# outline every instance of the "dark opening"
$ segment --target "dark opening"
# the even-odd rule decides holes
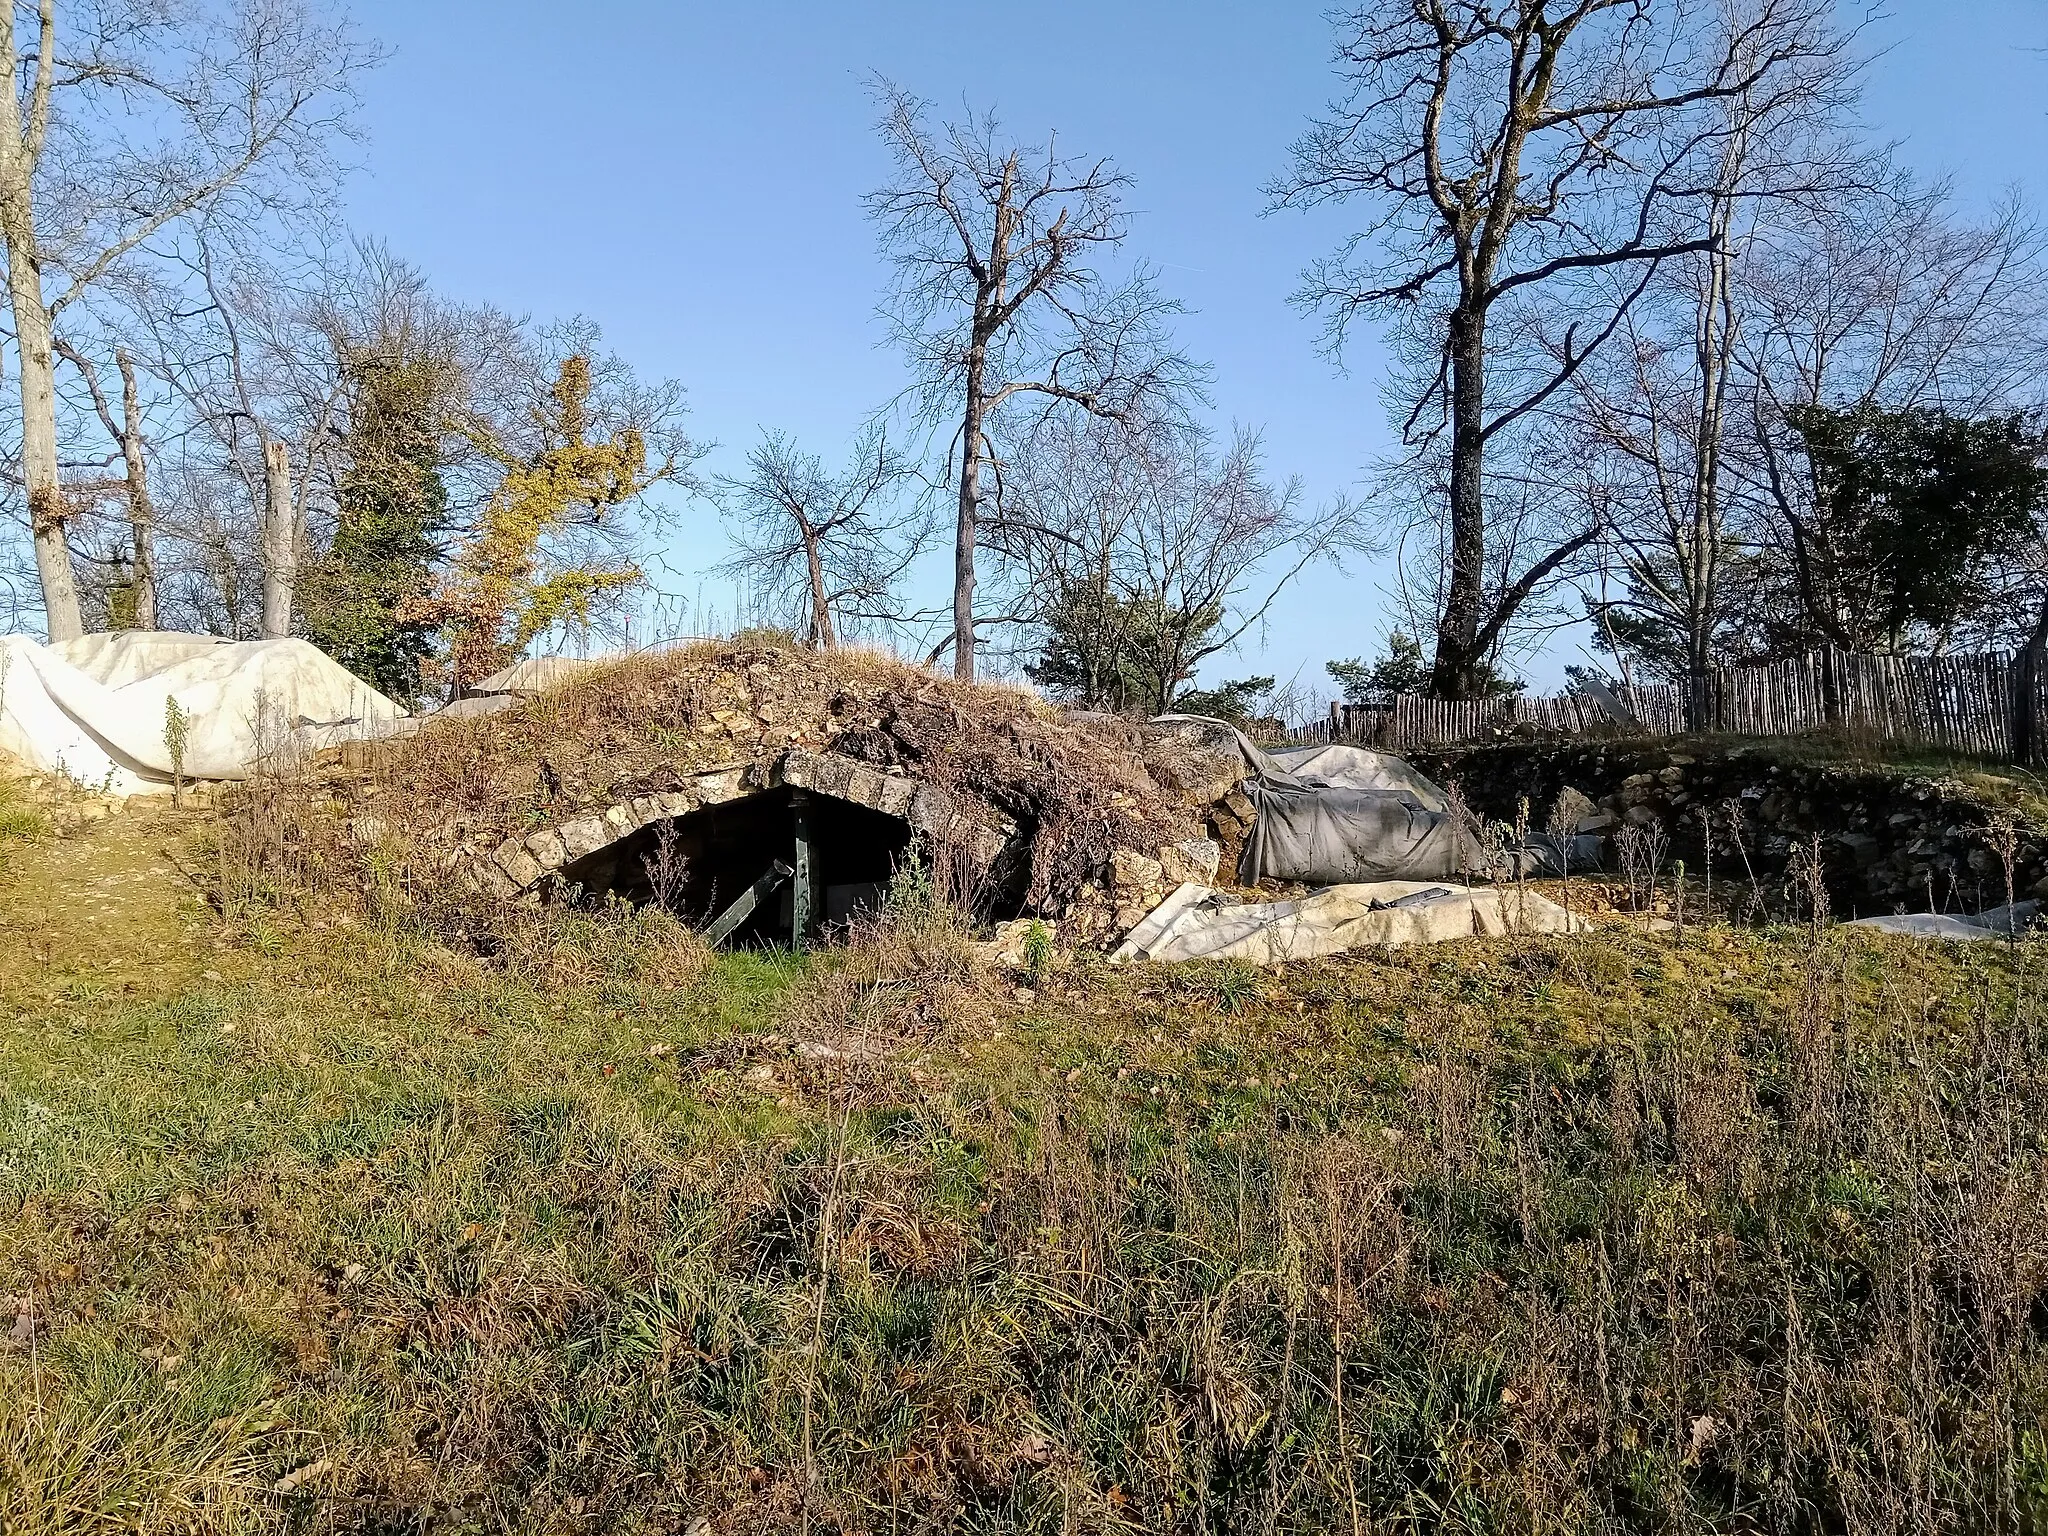
[[[581,900],[600,901],[610,894],[641,905],[659,900],[683,920],[701,928],[717,918],[777,861],[796,867],[795,820],[791,790],[780,787],[650,825],[563,867],[562,879],[581,889]],[[907,822],[847,801],[814,792],[809,795],[807,813],[815,892],[814,924],[830,927],[878,904],[913,835]],[[787,880],[727,941],[732,944],[788,942],[792,939],[793,884]]]

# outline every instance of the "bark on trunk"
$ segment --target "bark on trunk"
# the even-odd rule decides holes
[[[15,321],[22,410],[22,473],[31,519],[34,547],[50,642],[55,643],[77,638],[84,630],[65,527],[68,512],[60,486],[57,453],[51,323],[43,298],[39,256],[26,208],[9,207],[5,220],[10,296]]]
[[[1701,302],[1697,357],[1700,383],[1700,419],[1697,433],[1688,580],[1688,671],[1687,726],[1695,732],[1718,728],[1708,687],[1715,622],[1719,612],[1719,546],[1722,533],[1719,481],[1727,392],[1738,322],[1734,299],[1734,190],[1741,184],[1749,130],[1745,121],[1724,150],[1722,176],[1711,210],[1710,229],[1715,246],[1707,253],[1707,284]]]
[[[19,89],[22,57],[16,46],[14,15],[0,23],[0,64],[5,64],[6,90],[0,93],[0,235],[6,246],[10,298],[15,320],[22,409],[22,472],[49,638],[54,643],[76,638],[84,631],[64,524],[68,514],[59,480],[55,419],[52,319],[43,294],[40,254],[33,217],[34,174],[44,141],[54,61],[54,4],[41,0],[37,7],[38,46],[26,113]]]
[[[974,602],[980,465],[984,407],[983,390],[983,360],[978,351],[970,359],[967,372],[956,537],[953,595],[955,674],[960,681],[971,682],[975,676]]]
[[[291,491],[290,464],[287,445],[281,440],[269,439],[264,442],[266,500],[263,545],[263,600],[261,630],[264,639],[284,638],[290,635],[296,571],[296,515]]]
[[[1432,678],[1432,690],[1439,698],[1458,699],[1476,697],[1482,686],[1483,657],[1479,645],[1480,612],[1484,596],[1486,526],[1484,502],[1484,317],[1463,311],[1451,317],[1449,332],[1451,363],[1450,567]]]
[[[819,648],[829,649],[837,647],[817,533],[806,525],[801,531],[805,550],[811,595],[813,641]]]
[[[123,384],[123,431],[121,443],[125,466],[134,563],[133,583],[135,628],[146,631],[158,628],[155,578],[153,505],[149,492],[138,386],[131,358],[125,350],[116,350],[116,360]]]

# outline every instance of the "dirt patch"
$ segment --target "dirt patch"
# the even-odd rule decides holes
[[[95,821],[66,835],[50,832],[6,839],[0,860],[0,990],[20,996],[46,988],[155,994],[173,990],[210,962],[209,915],[194,876],[204,876],[194,841],[205,830],[206,816],[165,810],[136,811]]]

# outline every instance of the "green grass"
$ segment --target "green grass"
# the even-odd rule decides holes
[[[0,1321],[0,1529],[639,1532],[894,1531],[1980,1530],[2037,1528],[2048,1475],[2041,1313],[2048,1277],[2039,950],[1708,931],[1483,942],[1265,971],[1041,963],[1027,1001],[943,944],[884,940],[851,956],[705,958],[657,921],[595,916],[481,963],[395,931],[256,925],[226,949],[167,885],[148,978],[120,969],[120,933],[73,955],[0,958]],[[0,905],[28,901],[86,850],[40,843]]]
[[[0,869],[4,869],[10,843],[32,842],[46,834],[48,827],[46,815],[22,791],[17,782],[0,773]]]

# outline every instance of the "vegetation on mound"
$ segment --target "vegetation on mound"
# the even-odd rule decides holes
[[[1846,933],[1698,931],[1489,941],[1259,972],[1229,966],[1117,971],[1036,951],[1032,973],[981,972],[944,913],[917,896],[846,953],[713,955],[658,914],[597,913],[523,930],[489,966],[397,929],[253,925],[211,965],[111,994],[55,957],[0,971],[0,1335],[0,1514],[8,1529],[632,1531],[2020,1530],[2048,1515],[2048,1225],[2038,1104],[2047,1087],[2037,947],[1907,945]]]
[[[1123,727],[1074,722],[1023,689],[953,682],[875,651],[813,651],[780,634],[763,632],[619,660],[498,714],[434,722],[414,737],[347,751],[312,782],[266,781],[252,785],[237,823],[245,855],[275,889],[334,886],[336,896],[368,884],[422,898],[445,897],[450,847],[463,843],[490,852],[500,841],[610,805],[679,788],[693,774],[767,761],[789,748],[829,751],[882,770],[900,769],[947,792],[971,819],[1014,821],[1024,832],[1023,898],[1034,911],[1059,911],[1124,848],[1147,852],[1201,834],[1201,821],[1168,767],[1148,768],[1147,747]]]

